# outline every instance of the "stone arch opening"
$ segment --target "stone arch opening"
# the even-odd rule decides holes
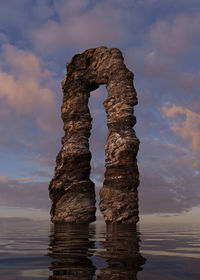
[[[100,190],[103,185],[105,169],[105,148],[108,131],[106,118],[106,114],[105,109],[103,103],[107,97],[106,85],[101,85],[97,90],[90,92],[89,104],[88,104],[90,111],[92,119],[92,123],[91,134],[89,138],[89,144],[91,155],[91,162],[90,179],[94,182],[95,186],[96,208],[96,218],[102,213],[99,213],[99,203],[100,199],[99,194]]]
[[[136,223],[138,220],[138,195],[137,188],[139,184],[139,176],[136,157],[138,152],[139,142],[133,129],[136,122],[136,118],[133,114],[133,108],[137,103],[137,95],[133,83],[133,73],[127,69],[123,61],[123,56],[119,49],[103,47],[90,49],[81,54],[75,55],[67,65],[67,73],[62,82],[63,96],[63,103],[61,109],[61,116],[64,123],[63,127],[65,134],[62,140],[62,147],[56,159],[56,165],[54,177],[50,183],[49,190],[52,203],[51,214],[51,218],[53,222],[87,223],[95,220],[95,197],[94,184],[89,178],[91,166],[90,168],[91,153],[89,149],[89,140],[92,120],[88,105],[88,101],[91,91],[95,90],[102,84],[106,84],[108,96],[104,102],[107,118],[108,133],[105,150],[105,166],[106,168],[103,186],[100,192],[100,201],[99,205],[102,212],[107,223]]]

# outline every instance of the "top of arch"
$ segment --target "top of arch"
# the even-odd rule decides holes
[[[72,82],[81,83],[89,87],[89,90],[92,91],[98,88],[102,84],[107,84],[111,81],[116,80],[120,81],[122,77],[125,79],[133,79],[133,73],[129,70],[127,68],[124,63],[124,59],[122,54],[120,50],[116,48],[108,48],[104,46],[100,46],[102,47],[92,48],[87,50],[80,54],[73,56],[71,60],[67,64],[67,73],[62,81],[63,90],[65,90],[67,84]]]

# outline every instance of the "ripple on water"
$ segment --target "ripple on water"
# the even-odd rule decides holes
[[[28,220],[13,221],[8,219],[1,222],[0,243],[0,279],[7,280],[30,279],[66,279],[70,280],[81,279],[85,280],[94,279],[131,279],[146,280],[157,279],[184,280],[189,279],[193,280],[200,279],[199,258],[200,260],[200,230],[194,226],[191,230],[185,224],[181,229],[181,226],[166,226],[158,225],[154,226],[144,225],[139,229],[133,226],[123,225],[114,226],[110,225],[106,226],[102,221],[98,221],[89,225],[74,225],[58,224],[53,226],[48,222],[39,222]]]

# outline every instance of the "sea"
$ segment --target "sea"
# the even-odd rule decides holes
[[[0,217],[0,280],[36,280],[49,279],[88,280],[93,279],[130,280],[196,280],[200,279],[200,224],[196,222],[192,223],[186,222],[172,223],[164,221],[164,217],[158,222],[151,222],[147,220],[139,222],[137,226],[129,225],[106,225],[102,217],[97,217],[96,221],[88,225],[58,224],[53,225],[48,219],[40,219],[16,217]]]

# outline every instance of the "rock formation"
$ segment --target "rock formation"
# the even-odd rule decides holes
[[[57,157],[56,161],[57,165],[55,171],[55,175],[50,184],[50,197],[52,201],[51,215],[53,222],[87,223],[95,220],[95,200],[94,183],[89,179],[90,171],[90,163],[91,155],[88,140],[90,135],[91,123],[92,119],[88,107],[88,99],[90,95],[90,91],[97,89],[101,84],[106,84],[108,93],[107,99],[104,102],[107,115],[108,136],[106,144],[106,168],[104,184],[100,192],[100,208],[107,223],[136,223],[138,220],[138,194],[137,189],[139,182],[139,176],[136,157],[138,150],[139,142],[132,127],[136,124],[136,120],[133,114],[133,106],[137,104],[137,95],[133,85],[133,73],[127,69],[123,61],[123,57],[120,51],[116,48],[98,47],[100,48],[90,49],[81,54],[75,55],[67,65],[67,74],[62,81],[63,95],[63,104],[61,108],[65,134],[62,140],[62,147]]]

